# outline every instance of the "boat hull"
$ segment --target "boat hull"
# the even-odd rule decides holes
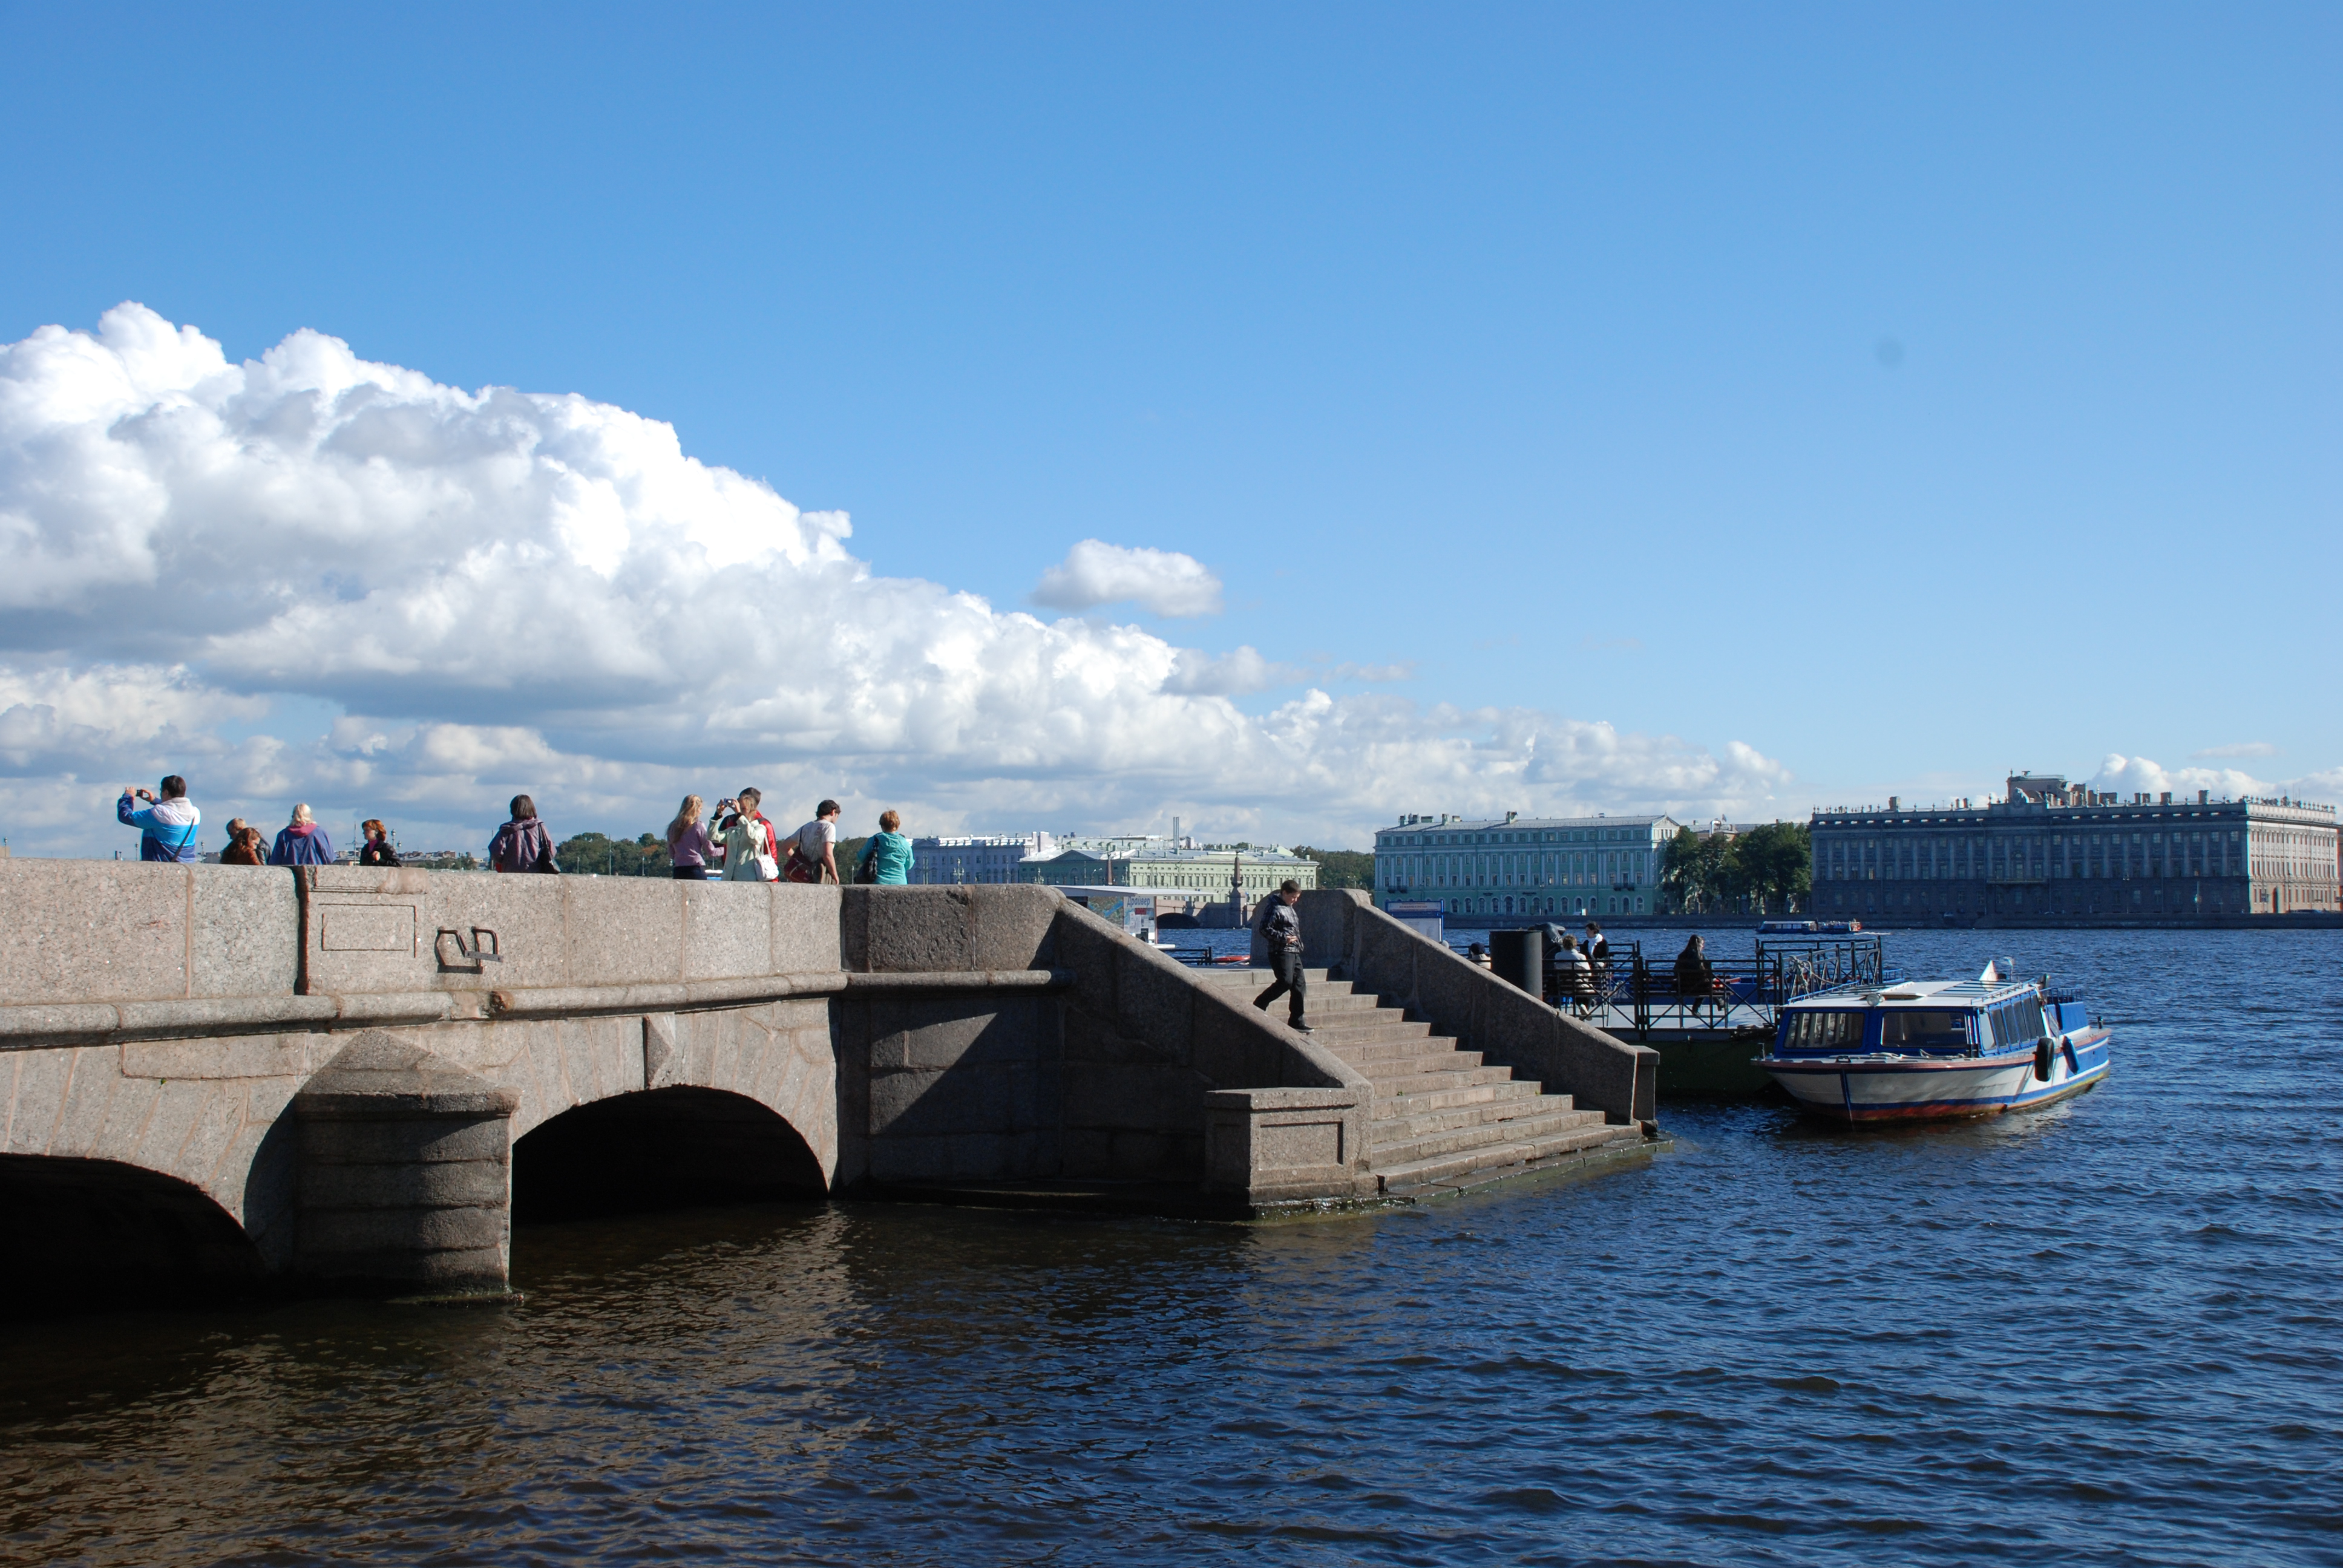
[[[2040,1077],[2032,1050],[1984,1058],[1938,1059],[1875,1055],[1760,1058],[1757,1063],[1805,1111],[1850,1122],[1936,1120],[1986,1116],[2037,1107],[2087,1090],[2106,1078],[2111,1068],[2111,1032],[2102,1027],[2063,1036],[2053,1053],[2049,1078]]]

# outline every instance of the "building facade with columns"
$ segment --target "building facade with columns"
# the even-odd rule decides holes
[[[1665,815],[1529,819],[1509,812],[1503,819],[1473,819],[1453,815],[1405,815],[1375,834],[1375,899],[1379,908],[1393,900],[1440,900],[1450,915],[1548,917],[1658,913],[1658,884],[1664,849],[1682,826]]]
[[[2048,775],[2011,776],[2001,800],[1908,808],[1892,798],[1885,808],[1838,808],[1813,814],[1813,912],[1820,918],[1960,924],[1980,918],[2171,919],[2337,911],[2338,905],[2338,823],[2335,808],[2287,799],[2220,799],[2137,794],[2124,800]]]

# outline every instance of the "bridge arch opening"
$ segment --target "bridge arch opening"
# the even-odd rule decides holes
[[[95,1308],[200,1302],[249,1293],[259,1289],[264,1271],[261,1255],[237,1221],[206,1193],[181,1180],[113,1161],[0,1153],[0,1252],[9,1265],[0,1272],[0,1317],[17,1319]]]
[[[784,1118],[746,1096],[700,1087],[676,1086],[626,1094],[573,1108],[539,1124],[513,1144],[512,1214],[516,1223],[822,1195],[828,1188],[820,1164],[805,1141]]]

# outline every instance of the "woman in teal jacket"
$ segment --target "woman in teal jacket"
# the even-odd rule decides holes
[[[910,839],[898,830],[900,820],[899,813],[890,809],[880,817],[880,830],[867,842],[862,852],[862,863],[869,876],[857,878],[881,885],[906,885],[914,861]]]

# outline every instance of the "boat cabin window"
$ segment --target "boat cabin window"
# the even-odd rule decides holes
[[[1966,1047],[1969,1042],[1966,1021],[1968,1015],[1965,1010],[1895,1010],[1883,1011],[1882,1045],[1888,1047],[1905,1046],[1928,1048]]]
[[[1861,1046],[1865,1015],[1859,1011],[1800,1010],[1792,1013],[1786,1048],[1795,1050],[1851,1050]]]
[[[2045,1034],[2043,1010],[2038,998],[2027,998],[1996,1006],[1988,1012],[1995,1046],[2030,1044]]]

